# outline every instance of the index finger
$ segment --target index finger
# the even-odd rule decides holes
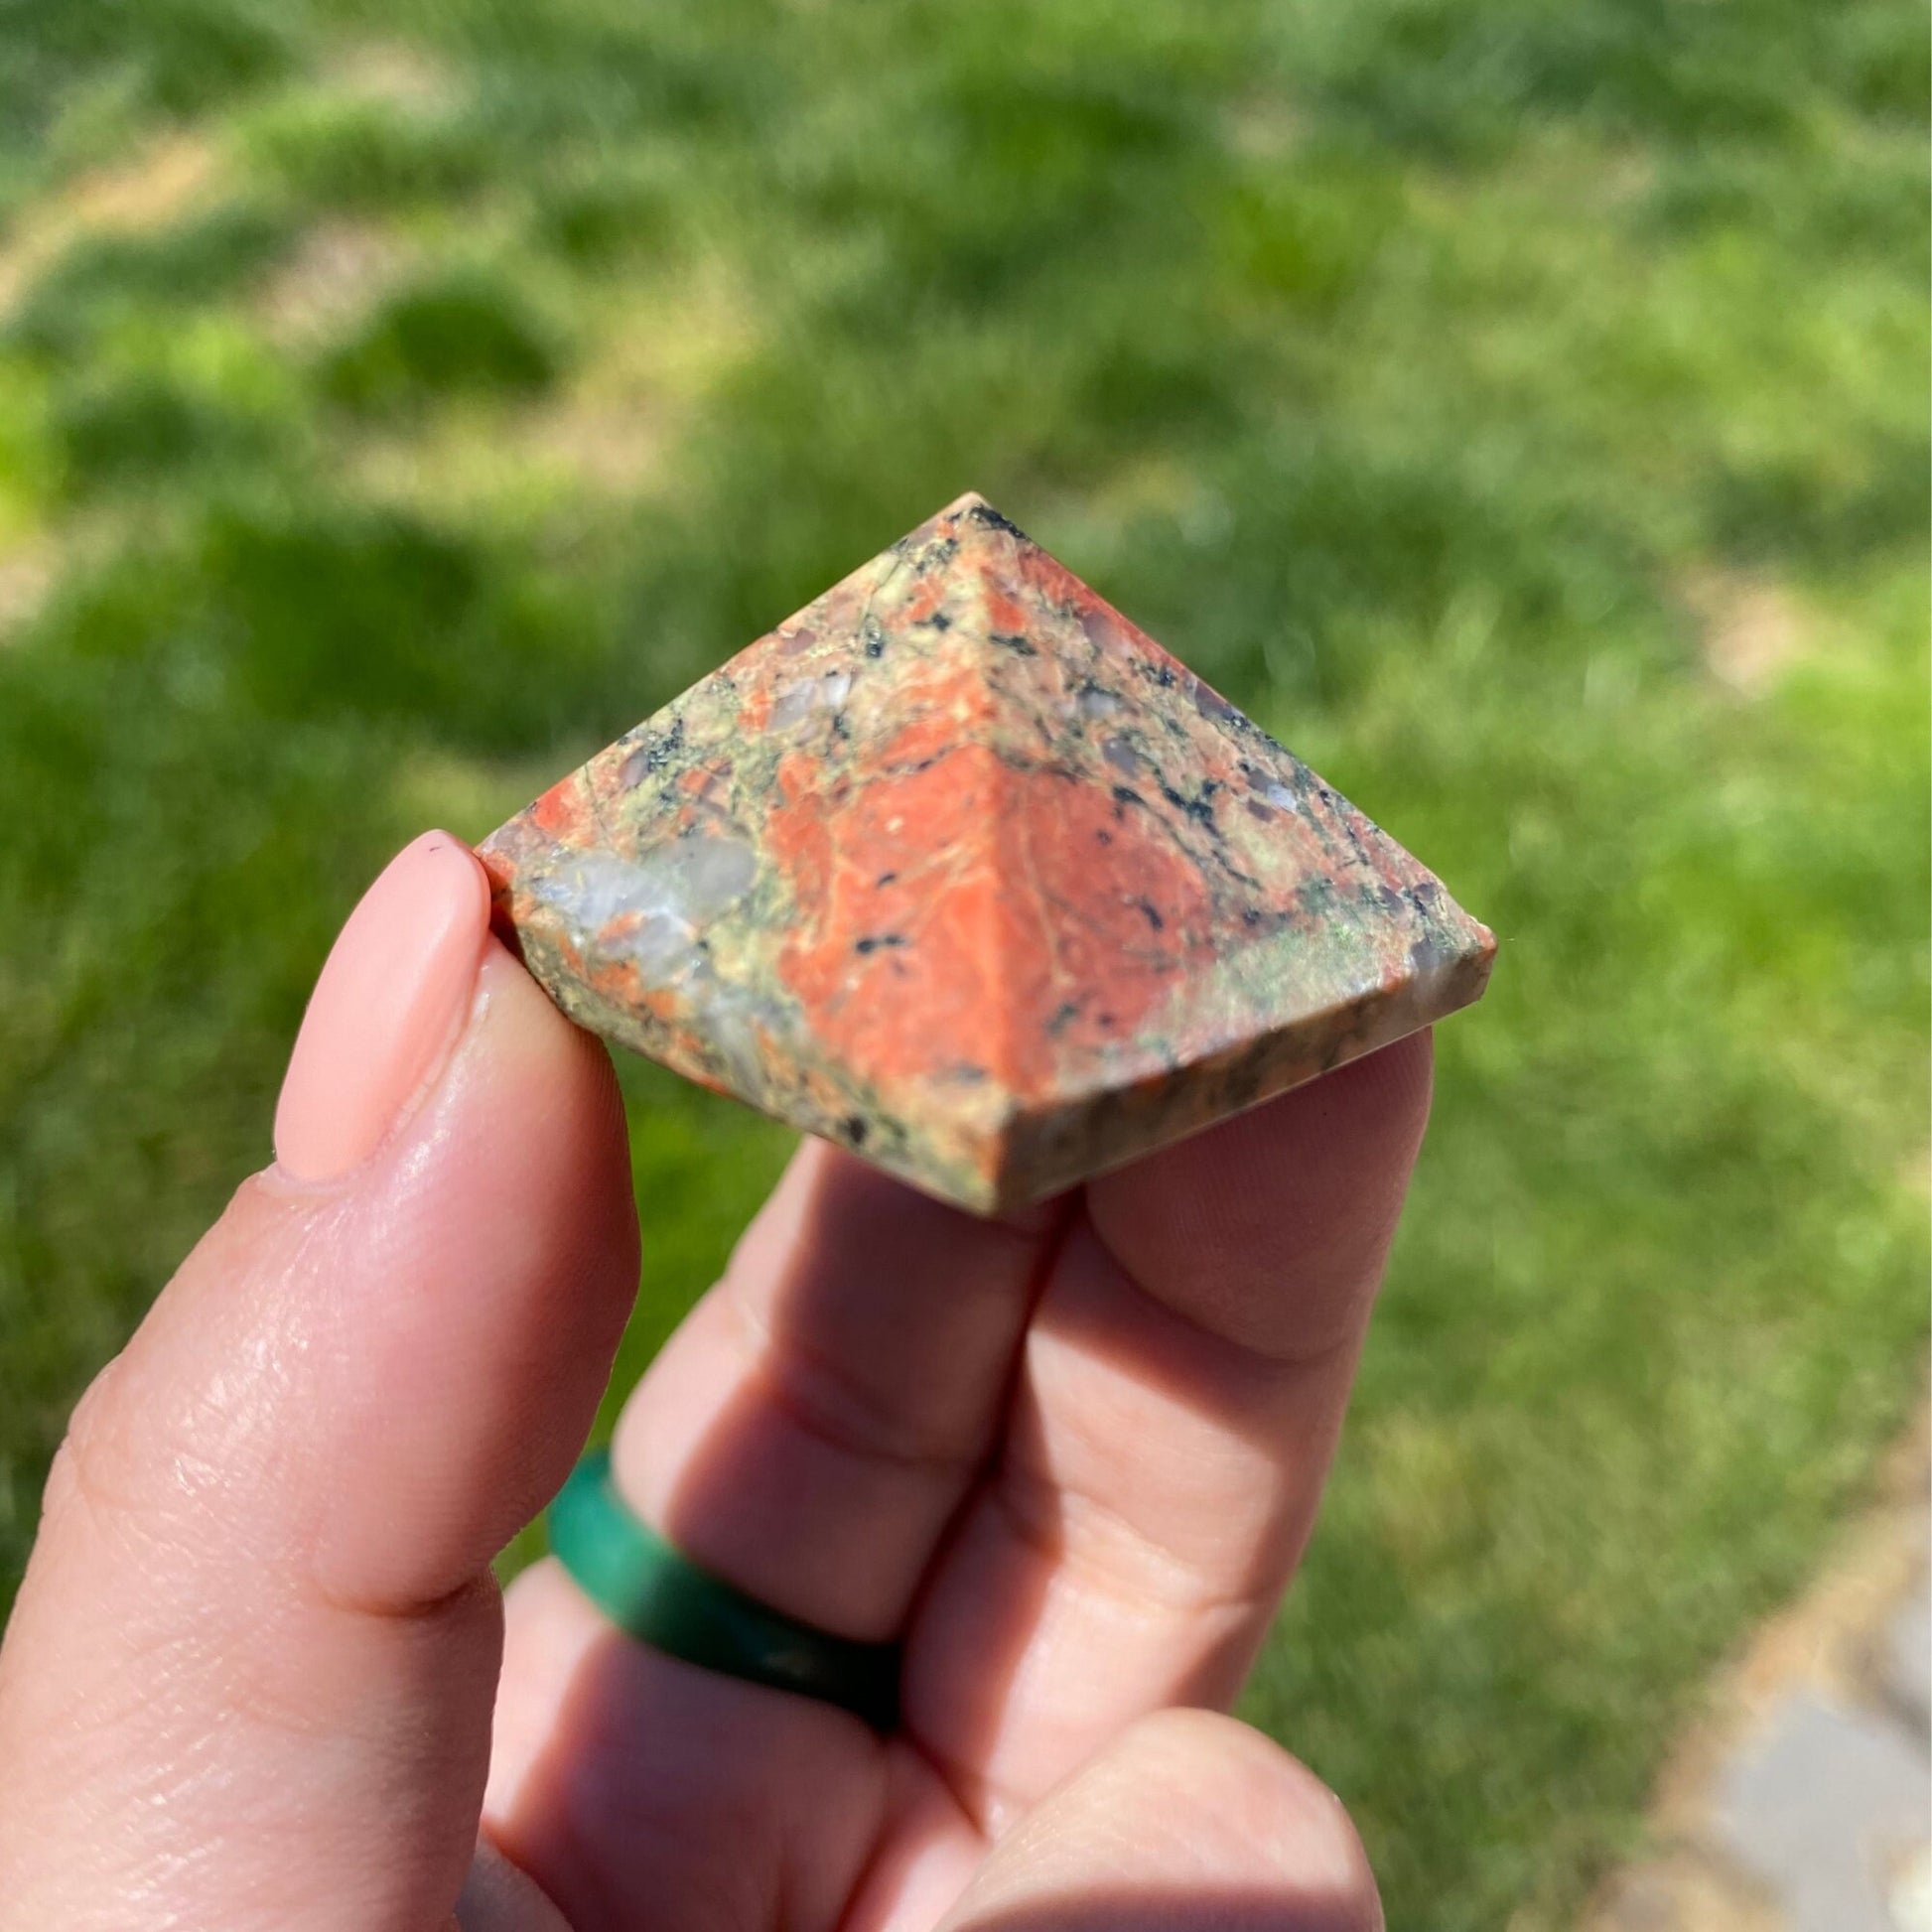
[[[1028,1336],[1002,1451],[932,1576],[907,1641],[904,1724],[980,1829],[996,1832],[1145,1712],[1175,1705],[1226,1707],[1236,1697],[1313,1523],[1373,1298],[1427,1118],[1431,1086],[1430,1038],[1423,1033],[1087,1186],[1084,1210],[1058,1251]]]

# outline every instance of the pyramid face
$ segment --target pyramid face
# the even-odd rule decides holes
[[[577,1023],[862,1155],[929,1191],[983,1213],[1052,1192],[1411,1032],[1479,997],[1494,943],[1426,870],[1304,765],[978,497],[967,494],[554,786],[479,848],[495,886],[497,918],[535,975]]]

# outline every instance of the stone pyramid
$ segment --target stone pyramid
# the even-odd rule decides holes
[[[929,1192],[987,1214],[1065,1187],[1418,1029],[1480,997],[1495,943],[1428,871],[1291,755],[975,494],[966,494],[555,785],[479,848],[494,884],[498,923],[560,1006],[579,1024],[863,1156]]]

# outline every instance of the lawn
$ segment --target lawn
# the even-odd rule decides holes
[[[1648,1780],[1714,1663],[1802,1578],[1918,1398],[1926,1333],[1926,19],[1907,0],[984,0],[972,7],[633,0],[0,0],[0,1605],[31,1540],[40,1482],[69,1406],[267,1141],[280,1064],[334,927],[389,851],[429,821],[471,836],[963,487],[979,487],[1412,845],[1502,939],[1490,997],[1441,1032],[1439,1106],[1322,1527],[1249,1707],[1339,1789],[1361,1821],[1398,1926],[1561,1927],[1637,1833]],[[785,1154],[783,1136],[727,1103],[626,1067],[646,1262],[622,1385],[710,1275]]]

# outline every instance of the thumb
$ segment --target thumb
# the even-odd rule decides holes
[[[1171,1710],[1141,1720],[1043,1800],[993,1850],[940,1932],[1381,1932],[1383,1921],[1375,1885],[1356,1833],[1338,1801],[1312,1774],[1259,1733],[1216,1713]]]
[[[588,1429],[635,1284],[636,1234],[616,1083],[601,1048],[570,1027],[488,931],[488,889],[475,857],[448,835],[428,834],[393,861],[348,920],[312,998],[277,1111],[277,1165],[249,1179],[77,1408],[48,1483],[40,1536],[0,1656],[0,1928],[192,1925],[209,1932],[448,1925],[475,1842],[501,1636],[490,1557],[557,1485]]]

